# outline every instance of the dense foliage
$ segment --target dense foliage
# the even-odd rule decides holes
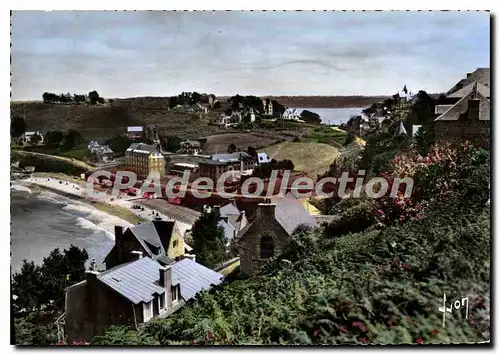
[[[226,247],[227,241],[225,236],[223,227],[218,225],[220,216],[215,209],[209,212],[204,212],[194,223],[191,233],[193,252],[196,256],[196,261],[205,266],[212,268],[221,263],[227,260],[227,256]]]
[[[23,117],[17,116],[16,116],[11,119],[11,124],[10,133],[12,138],[16,138],[20,137],[26,132],[27,126],[27,125]]]
[[[46,92],[42,95],[43,102],[47,104],[62,103],[66,104],[69,103],[74,103],[76,104],[88,102],[90,105],[94,105],[98,103],[104,103],[104,100],[95,90],[88,93],[87,95],[83,94],[75,94],[71,95],[70,93],[64,94],[58,94]]]
[[[13,274],[11,283],[13,299],[12,307],[15,326],[16,344],[23,345],[47,345],[54,344],[57,340],[54,322],[64,311],[65,288],[84,279],[85,271],[85,264],[88,258],[88,252],[84,249],[73,246],[61,252],[58,248],[51,251],[48,257],[44,257],[42,265],[37,265],[32,261],[24,260],[20,271]]]
[[[321,120],[320,115],[314,112],[307,110],[303,110],[300,115],[301,119],[305,121],[305,122],[319,124],[321,123]]]
[[[204,294],[169,318],[150,322],[133,335],[127,334],[127,343],[160,344],[288,344],[436,343],[476,342],[489,340],[490,225],[489,190],[489,157],[487,152],[466,145],[459,149],[437,148],[441,158],[435,161],[415,166],[415,178],[421,185],[415,198],[428,205],[419,218],[397,219],[390,223],[377,225],[373,217],[364,231],[356,232],[361,218],[370,218],[370,214],[359,215],[379,202],[364,199],[343,201],[344,218],[353,221],[341,231],[334,229],[302,230],[294,235],[290,244],[281,256],[270,261],[258,275],[246,280],[237,280]],[[446,328],[442,324],[441,308],[444,292],[449,302],[465,297],[469,299],[468,320],[463,309],[446,315]],[[389,163],[391,172],[403,170],[415,163],[403,158]],[[115,329],[107,337],[120,335]],[[109,340],[101,339],[99,344],[108,344]]]

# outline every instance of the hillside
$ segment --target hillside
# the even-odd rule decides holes
[[[160,132],[170,135],[178,135],[184,138],[193,138],[215,134],[226,131],[208,124],[211,118],[219,113],[214,112],[201,119],[197,113],[181,112],[168,109],[168,97],[137,97],[131,98],[114,99],[112,103],[105,106],[94,106],[67,104],[45,104],[40,101],[11,102],[11,116],[17,115],[25,117],[29,131],[42,131],[76,129],[82,132],[88,139],[98,139],[120,133],[128,126],[137,125],[158,125]],[[288,107],[319,108],[363,107],[371,105],[374,101],[381,101],[384,97],[344,96],[298,96],[294,97],[282,96],[271,97]],[[228,97],[219,97],[223,101]]]
[[[268,134],[253,132],[251,133],[231,133],[215,135],[207,137],[207,140],[203,147],[203,153],[207,154],[226,153],[230,144],[234,144],[238,150],[245,150],[250,146],[257,149],[277,143],[278,140],[282,140],[287,138],[274,134]],[[288,139],[292,139],[289,136]]]
[[[49,104],[38,102],[11,103],[11,116],[17,115],[25,117],[28,131],[39,130],[43,132],[54,130],[66,130],[71,128],[79,130],[84,136],[90,139],[97,139],[123,133],[127,126],[140,125],[158,125],[160,133],[171,135],[178,135],[184,138],[194,138],[205,135],[214,134],[225,131],[209,124],[209,117],[201,119],[198,114],[168,110],[166,103],[163,98],[134,98],[114,101],[109,107],[100,106]]]
[[[279,160],[289,159],[293,161],[295,167],[294,170],[304,172],[312,177],[316,177],[317,174],[322,174],[327,171],[330,165],[339,154],[339,150],[332,146],[327,144],[310,142],[285,142],[265,148],[259,151],[266,152],[270,157]]]

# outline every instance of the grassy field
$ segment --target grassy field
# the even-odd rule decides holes
[[[288,159],[293,161],[296,171],[306,172],[310,176],[315,178],[317,174],[321,174],[328,170],[330,165],[339,154],[339,150],[333,146],[325,144],[312,142],[285,142],[259,150],[267,153],[272,158],[279,160]]]
[[[335,146],[341,146],[345,144],[347,133],[342,130],[335,127],[325,126],[321,126],[314,129],[306,138],[314,142],[334,145]]]
[[[92,202],[91,205],[101,211],[110,214],[127,221],[133,224],[137,224],[144,221],[144,220],[140,218],[126,208],[119,206],[113,205],[109,205],[105,203],[97,202]]]
[[[207,141],[204,146],[204,154],[226,153],[228,146],[233,143],[237,148],[239,150],[246,150],[250,146],[251,146],[257,149],[277,143],[279,138],[275,136],[274,137],[251,133],[229,133],[225,134],[220,134],[207,137]]]

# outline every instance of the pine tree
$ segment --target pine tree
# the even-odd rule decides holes
[[[226,260],[226,245],[227,241],[225,237],[224,230],[221,226],[218,226],[220,215],[215,211],[211,211],[210,213],[204,212],[194,224],[192,229],[193,249],[196,256],[196,260],[203,265],[212,268]]]

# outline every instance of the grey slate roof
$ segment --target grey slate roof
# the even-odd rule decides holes
[[[490,120],[490,100],[483,96],[480,92],[481,91],[473,89],[469,94],[465,96],[456,103],[441,115],[434,120],[437,121],[454,121],[458,120],[461,116],[467,112],[468,106],[468,101],[476,96],[480,101],[480,105],[479,120]]]
[[[400,121],[398,126],[395,131],[394,136],[407,135],[407,132],[402,122],[403,121]]]
[[[474,72],[470,73],[467,78],[461,79],[453,88],[448,91],[447,95],[452,94],[463,88],[476,81],[477,82],[485,86],[490,87],[490,68],[477,68]]]
[[[224,229],[224,233],[227,240],[229,242],[233,239],[235,230],[235,228],[232,224],[225,221],[226,220],[221,220],[218,222],[218,226],[222,227]]]
[[[135,261],[117,266],[98,275],[97,279],[107,285],[120,294],[135,304],[142,302],[149,302],[154,299],[154,294],[161,294],[165,292],[165,288],[158,285],[159,277],[159,270],[164,268],[159,263],[147,257],[144,257]],[[224,276],[189,259],[184,259],[171,265],[172,271],[172,285],[180,284],[181,297],[186,301],[192,298],[200,291],[210,289],[212,285],[219,285],[223,280]]]
[[[206,160],[199,162],[199,165],[213,165],[215,166],[226,165],[229,163],[226,161],[219,161],[207,159],[208,160]]]
[[[220,274],[192,260],[186,258],[171,265],[172,271],[172,284],[180,283],[180,287],[181,297],[186,301],[194,297],[199,291],[210,289],[212,285],[219,285],[223,280],[223,275]]]
[[[236,153],[219,154],[215,154],[211,156],[211,160],[220,161],[229,161],[233,162],[234,161],[238,161],[242,159],[246,159],[252,157],[246,152],[234,152]]]
[[[167,252],[170,242],[171,237],[175,227],[175,221],[154,220],[145,222],[128,229],[141,241],[146,242],[155,247],[163,247],[164,252]]]
[[[138,150],[152,152],[157,152],[158,150],[156,146],[142,143],[132,143],[127,150]]]
[[[313,227],[316,227],[318,224],[315,218],[309,214],[295,197],[289,191],[284,198],[274,198],[270,200],[275,204],[275,218],[276,220],[286,232],[289,235],[293,234],[296,228],[303,224]],[[252,225],[260,222],[257,220],[247,224],[245,227],[244,226],[238,234],[238,239],[242,238]]]
[[[487,98],[491,97],[490,96],[490,88],[476,81],[471,83],[459,90],[447,96],[449,98],[461,98],[467,95],[473,90],[475,85],[477,85],[477,91],[483,96]]]
[[[220,214],[221,216],[240,215],[240,210],[232,203],[230,203],[220,208]]]
[[[314,227],[317,226],[316,219],[309,214],[303,207],[298,200],[294,197],[292,193],[287,193],[285,197],[274,202],[276,204],[275,213],[275,218],[290,236],[299,225],[304,224]]]
[[[158,285],[159,275],[159,270],[163,267],[158,263],[148,257],[144,257],[139,260],[117,266],[98,275],[97,279],[107,285],[120,294],[135,304],[142,302],[148,302],[154,299],[153,293],[162,294],[166,289]]]

